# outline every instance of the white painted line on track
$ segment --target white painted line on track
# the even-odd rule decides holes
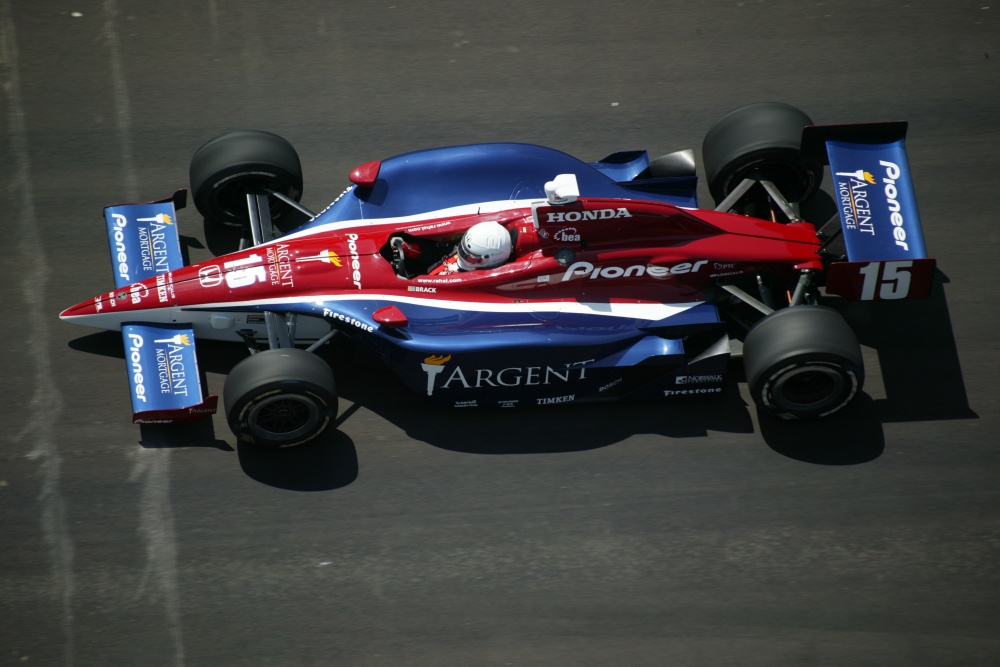
[[[147,558],[143,575],[137,595],[149,594],[148,586],[154,586],[157,594],[151,597],[163,599],[168,629],[174,649],[174,665],[184,667],[185,656],[180,615],[180,599],[177,569],[177,549],[170,495],[170,448],[134,449],[130,481],[139,481],[141,488],[139,531],[145,541]],[[117,27],[118,12],[116,0],[104,0],[105,24],[104,34],[110,55],[117,128],[121,147],[121,163],[125,179],[125,196],[128,201],[138,201],[138,184],[134,163],[130,103],[119,46]]]
[[[62,623],[63,663],[70,666],[75,663],[74,622],[74,546],[61,487],[61,459],[55,427],[62,409],[62,397],[54,376],[50,354],[49,312],[45,302],[46,285],[49,279],[49,267],[36,215],[34,185],[32,180],[24,109],[21,96],[19,55],[14,24],[9,0],[0,0],[0,82],[6,102],[12,161],[9,190],[19,193],[17,237],[19,256],[33,258],[23,274],[24,325],[29,333],[25,342],[25,352],[34,363],[33,390],[27,410],[25,427],[13,436],[13,442],[34,441],[28,457],[39,462],[41,478],[39,501],[43,534],[48,545],[51,560],[53,589],[61,605]]]

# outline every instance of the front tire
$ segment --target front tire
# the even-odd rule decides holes
[[[272,448],[289,447],[305,443],[321,435],[334,422],[337,412],[337,394],[332,370],[323,360],[310,353],[294,348],[283,348],[263,351],[251,356],[237,364],[227,377],[224,387],[224,402],[229,426],[239,440],[258,446]]]
[[[851,402],[861,390],[864,379],[863,362],[860,346],[854,333],[838,313],[826,307],[803,305],[776,311],[763,319],[749,332],[744,343],[744,363],[747,382],[753,399],[763,412],[787,419],[804,419],[824,417],[841,409]]]
[[[209,140],[195,152],[190,165],[190,177],[192,197],[197,210],[208,220],[221,224],[241,226],[249,222],[246,194],[264,194],[266,189],[281,193],[296,201],[301,199],[303,187],[303,178],[299,157],[290,143],[278,135],[258,130],[241,130],[226,133]],[[287,205],[271,197],[271,219],[277,224],[289,210]]]

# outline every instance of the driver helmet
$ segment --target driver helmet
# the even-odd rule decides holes
[[[496,222],[481,222],[473,226],[466,232],[458,246],[458,256],[457,261],[459,268],[466,271],[496,267],[507,261],[512,254],[512,243],[510,233],[500,224]]]

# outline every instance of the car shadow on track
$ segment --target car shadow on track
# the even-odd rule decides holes
[[[758,412],[758,422],[762,438],[772,450],[786,457],[818,465],[852,465],[870,462],[881,456],[885,448],[885,438],[874,400],[862,392],[847,409],[819,421],[813,420],[787,421]]]
[[[938,269],[930,297],[924,300],[867,302],[842,302],[836,305],[857,334],[861,343],[877,350],[887,398],[875,401],[875,408],[881,422],[926,421],[979,418],[969,406],[944,288],[949,279]]]
[[[348,486],[357,479],[359,469],[356,448],[351,438],[342,432],[331,429],[322,436],[306,444],[285,449],[265,449],[241,443],[237,445],[238,456],[242,470],[251,478],[263,484],[278,488],[299,491],[326,491]]]

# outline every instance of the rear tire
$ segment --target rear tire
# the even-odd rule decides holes
[[[266,188],[285,195],[296,201],[302,197],[303,183],[301,165],[296,152],[289,142],[275,134],[254,130],[242,130],[225,133],[212,139],[199,148],[193,156],[190,167],[190,177],[192,196],[196,208],[206,219],[216,223],[242,226],[249,222],[246,194],[264,194]],[[271,218],[276,223],[290,211],[286,204],[271,197]]]
[[[790,202],[804,201],[819,188],[823,175],[823,166],[800,152],[801,135],[804,127],[813,124],[809,116],[797,108],[784,103],[764,102],[741,107],[727,113],[706,134],[702,147],[704,164],[710,192],[718,205],[754,170],[759,170],[765,178],[772,181]]]
[[[786,419],[803,419],[824,417],[841,409],[851,402],[862,389],[864,378],[862,354],[856,336],[838,312],[826,307],[803,305],[776,311],[763,319],[749,332],[744,343],[744,363],[747,381],[752,397],[762,411]]]
[[[319,436],[334,422],[337,412],[337,394],[332,370],[323,360],[310,353],[294,348],[282,348],[264,351],[251,356],[237,364],[227,377],[224,387],[224,400],[227,419],[231,429],[239,440],[253,445],[272,448],[287,447],[302,444]]]

